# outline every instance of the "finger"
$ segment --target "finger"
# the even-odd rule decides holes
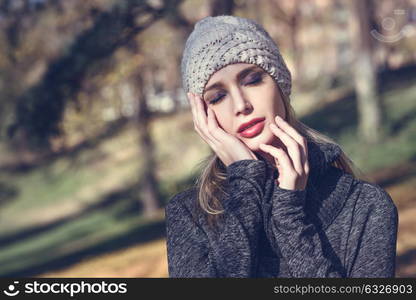
[[[196,96],[192,93],[190,93],[190,100],[192,107],[193,117],[194,123],[194,127],[197,132],[206,143],[215,151],[217,142],[206,132],[207,128],[206,129],[207,125],[203,125],[200,119],[200,113],[198,112],[199,108],[198,108]]]
[[[283,169],[286,172],[294,172],[295,174],[296,170],[293,167],[292,163],[288,155],[283,149],[279,148],[269,145],[264,144],[260,144],[259,146],[261,150],[270,154],[277,160],[280,166],[279,169]]]
[[[276,115],[275,120],[278,126],[283,130],[295,140],[300,144],[302,144],[306,142],[306,139],[296,131],[296,129],[291,126],[291,125],[278,115]]]
[[[207,109],[208,113],[207,121],[208,123],[208,132],[218,144],[220,141],[228,138],[228,136],[219,126],[218,122],[216,118],[215,113],[212,109],[208,107]]]
[[[205,123],[207,120],[207,113],[204,106],[203,101],[198,94],[195,94],[195,101],[198,112],[200,114],[201,120],[203,120]]]
[[[208,116],[206,111],[205,110],[204,106],[203,101],[199,95],[195,93],[195,104],[197,113],[197,117],[199,121],[200,126],[200,130],[204,133],[204,135],[208,138],[213,142],[218,143],[218,142],[213,136],[211,132],[212,130],[212,124],[208,124]]]
[[[198,121],[201,126],[201,129],[206,129],[207,125],[207,115],[204,109],[202,101],[199,96],[200,95],[194,94],[194,98],[197,117]]]
[[[294,128],[291,125],[278,115],[276,115],[275,119],[278,126],[295,140],[302,148],[301,154],[302,158],[301,162],[304,167],[307,165],[308,159],[308,152],[307,141],[305,137],[303,136]]]
[[[194,128],[199,134],[200,132],[198,118],[195,105],[195,101],[193,93],[189,93],[189,100],[191,107],[193,120],[194,126]]]
[[[192,93],[189,93],[189,98],[188,98],[190,106],[191,106],[192,118],[193,123],[194,121],[194,126],[195,130],[199,132],[198,121],[196,115],[195,103],[194,96]]]
[[[194,105],[192,100],[194,99],[192,99],[193,95],[191,93],[187,93],[188,99],[191,109],[192,114],[194,118]]]
[[[199,123],[197,111],[195,97],[193,93],[190,93],[189,101],[191,106],[193,120],[195,129],[197,129],[199,132]]]
[[[304,172],[302,162],[301,152],[299,148],[299,144],[286,133],[275,124],[271,124],[270,127],[272,131],[285,145],[292,161],[294,169],[299,173],[297,174],[303,174]]]
[[[211,109],[207,107],[207,114],[209,113],[210,114],[206,116],[206,121],[205,134],[214,142],[218,144],[220,144],[226,140],[228,140],[232,138],[222,129],[220,127],[215,115],[215,112]],[[205,117],[205,108],[203,107],[204,101],[199,95],[196,95],[197,101],[199,103],[198,110],[202,110],[201,114],[202,113]]]
[[[217,118],[215,114],[215,111],[208,107],[209,117],[209,122],[208,120],[210,133],[219,141],[228,141],[232,142],[234,139],[234,137],[226,132],[220,125]]]
[[[305,146],[305,152],[307,155],[307,139],[303,136],[294,128],[286,121],[278,115],[276,115],[275,120],[279,127],[286,132],[301,145],[304,146]]]

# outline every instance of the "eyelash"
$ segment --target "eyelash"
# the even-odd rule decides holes
[[[254,85],[258,84],[262,82],[262,75],[260,75],[252,81],[246,84],[247,85]],[[220,101],[225,95],[221,95],[221,96],[209,101],[209,104],[214,104]]]

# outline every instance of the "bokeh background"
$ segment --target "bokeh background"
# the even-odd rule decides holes
[[[167,277],[164,208],[170,197],[192,185],[199,171],[197,165],[211,150],[194,130],[191,112],[181,85],[179,64],[186,39],[196,22],[205,16],[227,14],[251,18],[262,24],[278,44],[293,76],[292,102],[298,116],[304,123],[336,140],[361,170],[390,194],[399,210],[399,232],[397,250],[397,277],[416,277],[416,0],[410,0],[260,0],[152,0],[0,0],[0,276],[69,277]]]

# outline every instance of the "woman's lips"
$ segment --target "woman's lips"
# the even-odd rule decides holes
[[[266,120],[264,120],[254,124],[253,126],[249,127],[243,131],[239,133],[242,137],[247,138],[251,138],[256,136],[261,133],[264,127],[265,121]]]

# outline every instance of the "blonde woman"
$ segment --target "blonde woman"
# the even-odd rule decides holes
[[[252,20],[234,16],[217,16],[200,19],[186,42],[181,65],[183,85],[191,105],[195,130],[214,152],[208,159],[194,187],[174,195],[166,206],[168,264],[170,277],[394,277],[398,219],[397,208],[388,194],[380,187],[357,177],[353,163],[335,142],[298,121],[290,104],[291,76],[277,46],[261,25]]]

